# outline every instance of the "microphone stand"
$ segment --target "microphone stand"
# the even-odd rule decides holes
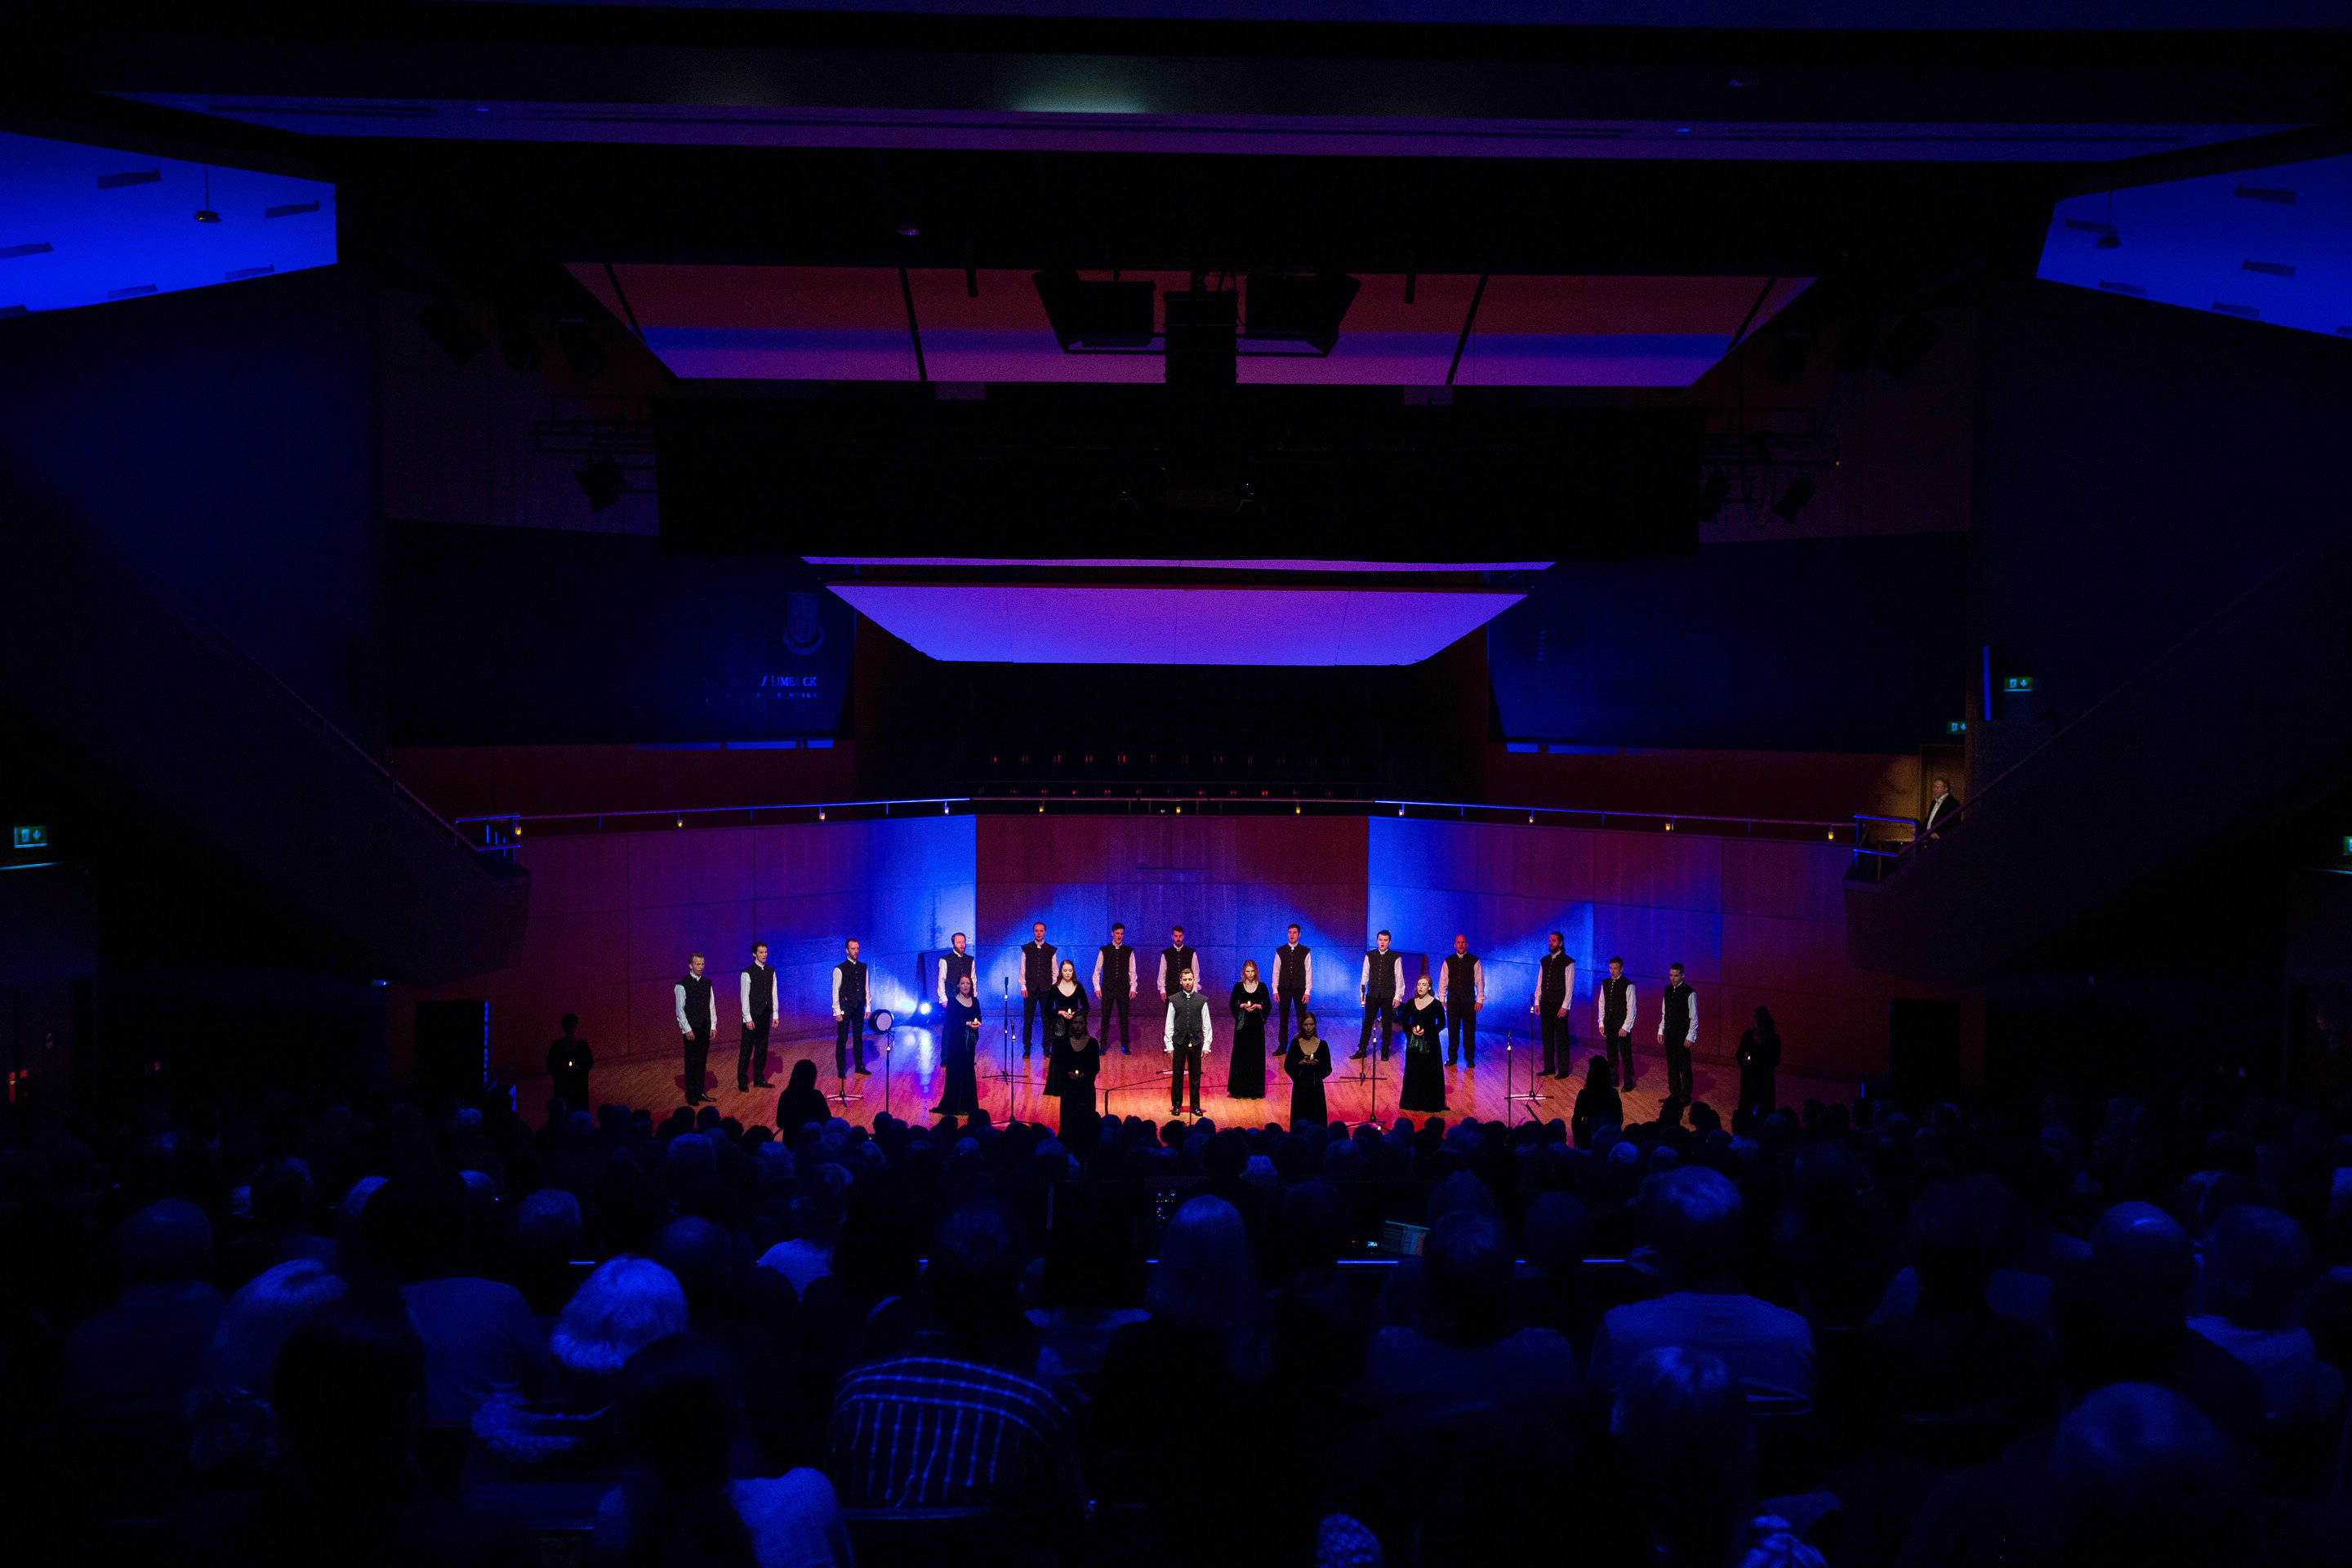
[[[838,1059],[840,1069],[840,1087],[835,1095],[831,1098],[845,1107],[853,1101],[861,1101],[865,1098],[862,1093],[853,1094],[847,1089],[851,1069],[846,1048],[837,1044]]]
[[[1370,1086],[1370,1114],[1368,1120],[1349,1122],[1350,1128],[1369,1125],[1378,1129],[1381,1124],[1378,1112],[1380,1077],[1374,1069],[1379,1054],[1374,1051],[1370,1039],[1366,1037],[1358,1083],[1361,1084],[1369,1082]]]
[[[1541,1028],[1536,1005],[1531,1003],[1529,1011],[1531,1018],[1538,1021],[1531,1026],[1530,1073],[1529,1091],[1522,1093],[1512,1093],[1510,1089],[1511,1079],[1510,1057],[1512,1053],[1512,1032],[1507,1027],[1506,1048],[1507,1057],[1506,1089],[1507,1093],[1506,1120],[1507,1125],[1512,1103],[1540,1101],[1545,1097],[1536,1087],[1535,1050],[1536,1030]]]

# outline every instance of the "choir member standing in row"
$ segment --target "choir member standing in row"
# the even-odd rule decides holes
[[[1072,1038],[1086,1038],[1089,1006],[1087,990],[1077,980],[1074,961],[1062,960],[1055,981],[1047,990],[1049,1059],[1044,1094],[1057,1097],[1065,1094],[1068,1080],[1068,1054]]]
[[[1572,1068],[1573,1038],[1570,1010],[1574,991],[1575,962],[1564,950],[1562,933],[1556,930],[1549,934],[1547,952],[1539,959],[1538,982],[1533,1000],[1541,1042],[1541,1074],[1562,1079],[1570,1078]]]
[[[1633,1084],[1632,1029],[1637,1012],[1637,996],[1633,982],[1625,976],[1622,958],[1612,956],[1608,962],[1608,974],[1596,988],[1596,1017],[1612,1070],[1619,1085],[1629,1087]]]
[[[1312,950],[1300,942],[1301,928],[1295,922],[1287,927],[1286,942],[1276,950],[1272,984],[1276,998],[1274,1054],[1281,1054],[1293,1032],[1295,1021],[1303,1017],[1312,996]]]
[[[1197,973],[1192,968],[1181,970],[1180,991],[1170,999],[1163,1026],[1164,1050],[1173,1058],[1171,1078],[1171,1115],[1185,1110],[1184,1090],[1189,1072],[1191,1112],[1199,1115],[1202,1057],[1212,1049],[1213,1034],[1210,1012],[1197,988]]]
[[[961,981],[974,981],[973,994],[976,1001],[976,980],[973,957],[966,951],[966,934],[960,931],[951,936],[951,951],[941,956],[937,965],[936,999],[942,1007],[950,1006],[961,991]]]
[[[1123,922],[1111,925],[1108,942],[1098,948],[1093,976],[1093,988],[1098,1001],[1104,1027],[1101,1038],[1107,1045],[1111,1017],[1115,1012],[1118,1019],[1122,1054],[1129,1054],[1129,1005],[1136,993],[1139,979],[1134,950],[1125,945]]]
[[[1302,1121],[1321,1129],[1328,1121],[1325,1083],[1333,1068],[1328,1044],[1319,1037],[1317,1016],[1310,1011],[1299,1015],[1299,1033],[1285,1049],[1285,1072],[1293,1084],[1289,1123],[1295,1130]]]
[[[698,952],[690,955],[686,973],[674,984],[675,1020],[681,1032],[683,1055],[682,1086],[687,1106],[706,1102],[702,1089],[712,1031],[712,984],[704,974],[706,956]]]
[[[845,942],[845,959],[832,971],[832,1007],[836,1025],[836,1076],[848,1077],[852,1043],[855,1047],[855,1071],[861,1076],[868,1075],[865,1037],[867,1005],[867,966],[859,958],[860,944],[854,937]]]
[[[1194,977],[1197,990],[1205,996],[1205,973],[1200,963],[1197,950],[1187,944],[1183,927],[1171,927],[1171,944],[1159,957],[1158,985],[1164,1009],[1181,991],[1181,976],[1188,973]]]
[[[1401,1027],[1405,1036],[1405,1063],[1399,1109],[1410,1111],[1431,1112],[1445,1110],[1444,1075],[1439,1055],[1446,1012],[1433,994],[1427,974],[1417,979],[1413,996],[1401,1010]]]
[[[1056,949],[1045,941],[1046,927],[1043,921],[1033,922],[1033,940],[1021,947],[1021,992],[1024,1003],[1022,1034],[1024,1061],[1032,1054],[1033,1026],[1045,1003],[1045,993],[1055,983]],[[1050,1045],[1051,1026],[1049,1016],[1047,1031]]]
[[[1228,1076],[1228,1094],[1237,1099],[1260,1100],[1265,1096],[1267,1050],[1265,1044],[1271,992],[1260,983],[1258,964],[1252,959],[1244,962],[1241,979],[1231,989],[1228,1010],[1235,1025]]]
[[[1453,952],[1445,958],[1440,971],[1436,998],[1445,1009],[1448,1025],[1446,1064],[1475,1068],[1475,1049],[1477,1015],[1485,1001],[1483,965],[1480,958],[1469,952],[1466,934],[1456,933]]]
[[[1379,1027],[1380,1060],[1389,1059],[1389,1037],[1395,1022],[1402,955],[1391,951],[1391,933],[1384,930],[1377,932],[1375,948],[1365,954],[1360,976],[1360,995],[1364,1010],[1359,1045],[1349,1059],[1361,1059],[1367,1056],[1376,1020]]]
[[[777,1007],[777,979],[768,962],[768,943],[754,942],[750,963],[739,976],[739,998],[742,1021],[739,1052],[737,1082],[739,1092],[772,1087],[768,1077],[768,1058],[771,1032]]]
[[[939,1036],[943,1070],[943,1089],[940,1102],[930,1109],[933,1114],[966,1117],[979,1109],[976,1076],[976,1057],[983,1018],[974,993],[973,977],[968,971],[959,979],[957,991],[947,1004]]]
[[[1668,1097],[1679,1096],[1686,1104],[1695,1097],[1692,1050],[1697,1037],[1697,1005],[1694,989],[1686,984],[1685,966],[1678,963],[1670,965],[1667,986],[1664,989],[1658,1038],[1665,1056]]]
[[[1099,1144],[1099,1117],[1097,1110],[1096,1083],[1102,1059],[1102,1043],[1087,1033],[1085,1016],[1080,1015],[1071,1034],[1062,1043],[1064,1082],[1061,1091],[1060,1139],[1067,1150],[1083,1160],[1088,1158]]]

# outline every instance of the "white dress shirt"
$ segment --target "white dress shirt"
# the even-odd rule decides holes
[[[1567,960],[1564,974],[1564,989],[1558,1012],[1564,1015],[1567,1008],[1572,1005],[1576,977],[1575,960],[1570,955]],[[1537,983],[1531,994],[1531,1011],[1540,1014],[1543,996],[1541,970],[1538,963]]]
[[[1163,951],[1158,961],[1158,985],[1161,994],[1171,997],[1181,992],[1181,975],[1171,975],[1169,972],[1167,958]],[[1208,991],[1203,961],[1198,949],[1192,949],[1192,971],[1196,980],[1196,989],[1205,996]]]
[[[1302,1000],[1310,999],[1313,986],[1312,973],[1313,952],[1309,949],[1302,954]],[[1297,948],[1305,949],[1306,943],[1293,944],[1286,942],[1276,949],[1276,967],[1268,973],[1273,978],[1266,981],[1270,987],[1277,982],[1281,972],[1280,963],[1282,955]]]
[[[1411,992],[1406,989],[1406,978],[1401,952],[1391,948],[1388,952],[1397,960],[1394,973],[1399,994],[1395,1000],[1401,1004],[1411,1000]],[[1368,951],[1360,967],[1360,994],[1369,996],[1371,952]]]
[[[690,1035],[694,1032],[686,1012],[687,987],[683,980],[674,984],[674,1008],[676,1023],[683,1035]]]
[[[1696,1042],[1698,1031],[1698,1005],[1695,987],[1687,999],[1688,1023],[1685,1044],[1693,1044]],[[1664,1027],[1665,1013],[1662,1003],[1661,1020],[1657,1034],[1658,1042],[1664,1043],[1665,1036]],[[1629,1019],[1631,1015],[1629,995]]]
[[[1638,1016],[1637,988],[1629,978],[1625,987],[1625,1005],[1624,1029],[1630,1038]],[[1606,1024],[1607,996],[1602,983],[1596,984],[1596,1027],[1604,1038],[1608,1037]]]
[[[1474,1005],[1482,1008],[1486,998],[1485,993],[1482,958],[1474,958],[1473,973],[1474,978]],[[1437,973],[1435,994],[1442,1005],[1449,1005],[1447,991],[1447,964],[1442,960],[1437,967]]]
[[[1104,945],[1113,946],[1130,954],[1128,964],[1129,974],[1128,994],[1130,999],[1137,995],[1139,983],[1139,964],[1134,960],[1134,951],[1122,942]],[[1098,948],[1093,973],[1092,987],[1097,998],[1102,994],[1103,960],[1101,950]],[[1196,957],[1195,963],[1197,973],[1198,962]]]
[[[937,980],[935,988],[940,1004],[944,1006],[952,999],[947,986],[948,955],[943,955],[939,962]],[[974,978],[975,982],[975,1001],[978,994],[977,988],[979,978],[975,965]],[[958,956],[970,956],[966,954]]]
[[[750,1027],[754,1022],[751,1014],[752,999],[752,975],[755,969],[764,983],[772,1018],[778,1010],[774,972],[772,966],[755,964],[739,974],[739,997],[744,1026]]]
[[[1213,1042],[1213,1012],[1204,1000],[1202,1007],[1202,1037],[1201,1047],[1204,1056],[1208,1054]],[[1171,995],[1163,1021],[1163,1045],[1167,1051],[1173,1053],[1173,1030],[1174,1001]]]

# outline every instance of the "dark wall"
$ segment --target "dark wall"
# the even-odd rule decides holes
[[[1685,557],[1615,563],[1564,562],[1543,575],[1528,599],[1489,625],[1486,651],[1504,734],[1612,746],[1891,752],[1913,751],[1960,714],[1969,666],[1962,604],[1969,535],[1938,533],[1711,545]]]
[[[0,321],[0,447],[30,478],[60,494],[180,602],[236,643],[333,722],[366,745],[379,742],[373,349],[371,310],[340,268],[328,268]]]
[[[2052,712],[2065,722],[2164,651],[2299,546],[2345,523],[2341,454],[2352,420],[2352,342],[2038,281],[1987,310],[1981,343],[1982,404],[1971,619],[2008,668],[2037,679],[2026,720]]]
[[[389,736],[399,746],[720,742],[835,732],[846,689],[856,617],[793,559],[688,558],[667,553],[654,537],[402,521],[389,525]]]

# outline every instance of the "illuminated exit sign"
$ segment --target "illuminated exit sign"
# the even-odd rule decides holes
[[[2021,694],[2031,694],[2035,689],[2035,677],[2029,675],[2018,675],[2004,678],[2002,689],[2005,693]]]
[[[44,826],[19,825],[13,827],[13,847],[17,850],[43,849],[48,847],[48,829]]]

